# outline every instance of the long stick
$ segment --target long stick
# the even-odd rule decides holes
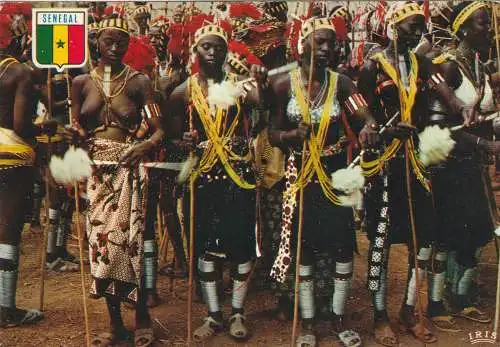
[[[500,58],[500,44],[498,36],[498,31],[497,4],[494,2],[492,2],[492,8],[494,24],[495,39],[497,55],[497,71],[500,72],[500,65],[498,62]]]
[[[83,251],[84,243],[84,239],[80,223],[80,219],[79,190],[78,183],[75,182],[74,186],[75,196],[75,201],[76,225],[78,237],[79,254],[80,262],[80,275],[82,291],[83,306],[86,336],[86,340],[87,346],[90,346],[90,331],[88,314],[87,305],[87,293],[85,283],[84,257],[84,249]]]
[[[44,171],[45,177],[45,181],[46,197],[45,206],[46,218],[44,230],[43,235],[43,240],[41,250],[41,271],[40,284],[39,303],[39,307],[40,311],[44,311],[44,300],[45,278],[45,269],[47,244],[48,240],[48,230],[50,227],[49,218],[50,196],[50,175],[49,162],[52,152],[51,138],[50,134],[46,136],[48,137],[47,147],[47,160],[46,167]],[[51,69],[47,69],[47,119],[50,119],[52,116],[52,73]]]
[[[195,256],[194,251],[195,224],[194,226],[195,218],[194,214],[195,212],[195,185],[196,175],[194,171],[190,175],[189,183],[190,195],[190,199],[189,204],[190,208],[190,212],[189,219],[190,217],[189,230],[189,267],[188,290],[188,298],[187,331],[188,335],[187,340],[188,347],[191,345],[192,329],[192,312],[193,290],[194,261]],[[191,133],[194,129],[193,118],[192,113],[192,109],[190,109],[189,116],[189,126]],[[195,156],[194,150],[190,152],[190,156]]]
[[[416,289],[416,307],[418,320],[420,324],[419,334],[423,334],[423,315],[419,290],[420,290],[420,283],[418,261],[418,253],[419,251],[417,242],[415,221],[413,207],[412,191],[411,186],[410,165],[408,139],[405,144],[405,158],[406,180],[408,199],[408,205],[413,246],[414,254],[414,265]],[[395,33],[394,46],[395,64],[395,68],[398,80],[401,81],[399,66],[398,46],[397,45],[398,36],[397,27],[394,28]],[[403,102],[402,97],[404,90],[399,91],[400,110],[403,112]]]
[[[294,297],[294,309],[292,329],[292,336],[291,347],[295,346],[295,344],[297,333],[297,328],[299,317],[299,292],[300,272],[300,268],[302,245],[303,219],[304,189],[302,183],[299,192],[299,208],[298,231],[297,239],[296,262]],[[315,33],[315,25],[313,24],[311,51],[311,57],[309,74],[307,95],[308,97],[308,107],[310,107],[309,102],[311,98],[311,94],[315,53],[314,55],[315,43],[314,37]],[[301,168],[300,174],[304,173],[307,144],[306,139],[303,144]]]
[[[496,257],[498,258],[497,275],[497,281],[496,300],[495,311],[494,328],[494,332],[496,337],[495,341],[499,341],[500,337],[498,336],[498,332],[500,317],[500,257]],[[500,232],[498,232],[498,227],[496,231],[495,229],[495,243],[497,244],[498,240],[500,236]]]

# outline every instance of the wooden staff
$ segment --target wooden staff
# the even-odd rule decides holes
[[[498,17],[497,10],[497,6],[495,2],[492,2],[492,9],[494,25],[495,39],[496,48],[497,56],[497,72],[499,72],[500,74],[500,44],[498,36],[498,20],[497,15]]]
[[[189,219],[190,217],[189,230],[189,267],[188,290],[188,298],[187,331],[188,335],[187,340],[187,345],[190,346],[191,344],[192,330],[192,312],[193,290],[194,259],[195,255],[194,248],[195,226],[195,219],[194,215],[195,211],[195,185],[196,175],[195,171],[192,171],[189,179],[190,201],[189,205],[190,207],[190,212]],[[189,109],[189,126],[190,132],[194,132],[193,115],[193,111],[190,104]],[[193,157],[195,154],[193,149],[189,155]]]
[[[412,238],[414,253],[414,261],[416,292],[416,304],[417,316],[420,323],[420,329],[419,333],[423,334],[423,315],[419,290],[420,290],[420,282],[418,262],[418,254],[419,250],[417,242],[415,218],[414,213],[413,206],[411,182],[411,176],[410,167],[411,165],[409,156],[410,154],[408,142],[410,140],[406,140],[405,145],[405,169],[408,200],[408,205]],[[401,78],[399,68],[399,59],[397,42],[398,38],[397,26],[394,24],[394,42],[395,68],[397,78],[401,83]],[[403,106],[402,95],[403,91],[399,90],[399,98],[401,114],[403,117]]]
[[[74,182],[75,200],[76,224],[78,238],[79,253],[80,263],[80,275],[82,291],[82,299],[83,305],[85,326],[86,336],[86,342],[88,347],[90,346],[90,331],[88,314],[87,305],[87,293],[85,283],[84,256],[84,250],[83,252],[84,242],[84,238],[83,233],[81,229],[80,220],[79,189],[78,183]]]
[[[49,162],[51,155],[51,137],[48,133],[47,151],[46,155],[47,157],[47,161],[45,169],[45,183],[46,197],[45,206],[46,218],[41,249],[41,273],[40,282],[39,305],[39,310],[44,312],[44,300],[45,278],[45,273],[46,253],[48,238],[48,229],[50,228],[49,217],[50,195],[50,175]],[[52,87],[51,83],[52,75],[52,70],[48,68],[47,73],[47,120],[52,119]]]
[[[297,334],[297,328],[299,317],[299,292],[300,272],[300,268],[302,245],[303,219],[304,191],[304,187],[302,183],[299,190],[299,209],[298,230],[297,239],[296,262],[295,274],[294,301],[294,310],[292,328],[292,336],[291,347],[295,346],[295,342]],[[314,51],[315,47],[315,42],[314,38],[315,32],[315,25],[313,21],[312,41],[311,48],[311,54],[310,69],[309,73],[307,94],[308,100],[308,107],[310,107],[311,94],[313,74],[315,55]],[[305,161],[307,146],[307,140],[304,140],[303,144],[301,168],[300,174],[303,174],[305,166]]]

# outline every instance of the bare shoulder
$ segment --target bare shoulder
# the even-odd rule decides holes
[[[174,89],[170,96],[170,100],[175,101],[173,102],[178,102],[187,100],[188,96],[187,94],[188,90],[188,80],[186,80]]]
[[[72,83],[73,87],[78,86],[82,86],[86,84],[90,79],[90,74],[82,74],[73,78]]]
[[[7,67],[8,71],[6,71],[11,77],[16,79],[17,80],[29,80],[33,79],[33,70],[32,70],[27,66],[26,65],[19,62],[15,62]]]
[[[277,76],[270,79],[270,83],[272,90],[273,91],[275,95],[280,96],[287,94],[288,91],[290,86],[290,74],[286,73],[282,73],[284,74],[277,75]]]

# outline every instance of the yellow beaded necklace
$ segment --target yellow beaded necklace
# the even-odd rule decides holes
[[[234,153],[231,148],[230,141],[239,123],[241,107],[239,101],[236,104],[237,110],[237,114],[231,124],[227,127],[227,109],[216,107],[214,112],[210,107],[196,76],[191,76],[188,82],[191,102],[199,116],[208,140],[208,144],[203,153],[198,168],[195,172],[196,177],[202,173],[209,172],[219,159],[222,164],[229,177],[240,187],[244,189],[254,189],[255,185],[247,182],[237,174],[230,161],[246,161],[250,160],[250,152],[246,157],[242,157]]]
[[[318,129],[316,133],[311,133],[310,138],[306,141],[309,154],[303,153],[304,167],[303,172],[299,172],[296,181],[292,184],[292,188],[288,193],[295,194],[301,187],[305,187],[310,181],[315,172],[319,182],[325,196],[334,204],[340,205],[340,201],[334,192],[331,181],[322,164],[320,159],[322,150],[325,145],[327,132],[330,122],[330,114],[333,104],[333,100],[335,96],[338,74],[329,70],[328,73],[329,78],[327,95],[324,103],[319,125]],[[310,125],[311,121],[310,110],[307,99],[301,84],[300,73],[300,69],[297,69],[291,73],[291,81],[297,102],[301,111],[303,120]]]
[[[373,59],[377,61],[382,67],[384,71],[394,82],[398,88],[401,101],[401,117],[402,121],[412,125],[412,111],[418,89],[417,85],[418,71],[418,64],[416,56],[413,52],[410,52],[411,71],[409,77],[409,86],[408,90],[399,77],[395,69],[387,59],[382,52],[374,55]],[[366,176],[372,176],[380,172],[386,162],[393,158],[401,147],[403,143],[400,139],[394,139],[390,145],[386,149],[380,158],[368,162],[362,161],[361,166]],[[417,178],[426,189],[430,191],[430,186],[426,176],[426,171],[423,165],[418,158],[414,143],[413,136],[408,139],[408,146],[411,165]]]

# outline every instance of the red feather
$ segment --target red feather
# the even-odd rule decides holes
[[[129,65],[136,70],[144,73],[149,74],[154,66],[154,61],[156,54],[154,49],[149,42],[149,39],[146,37],[138,37],[132,36],[129,42],[129,46],[123,60],[125,64]]]
[[[231,18],[250,17],[254,19],[258,19],[261,18],[262,14],[260,10],[254,5],[250,3],[235,3],[230,5],[229,10],[229,15]]]
[[[7,2],[2,4],[1,11],[2,14],[15,15],[22,15],[27,19],[31,18],[32,14],[32,5],[31,3],[23,2]]]
[[[11,42],[13,37],[12,34],[11,30],[12,20],[11,16],[7,14],[1,13],[0,16],[0,48],[4,48],[8,47]],[[2,10],[3,12],[3,7]]]
[[[335,28],[336,36],[338,40],[345,40],[347,37],[348,30],[347,29],[347,24],[344,18],[339,16],[337,16],[331,19],[332,24]]]
[[[253,54],[245,43],[238,41],[233,40],[229,42],[228,46],[228,50],[231,52],[236,53],[240,55],[244,61],[242,63],[246,64],[247,65],[263,65],[260,59]]]

